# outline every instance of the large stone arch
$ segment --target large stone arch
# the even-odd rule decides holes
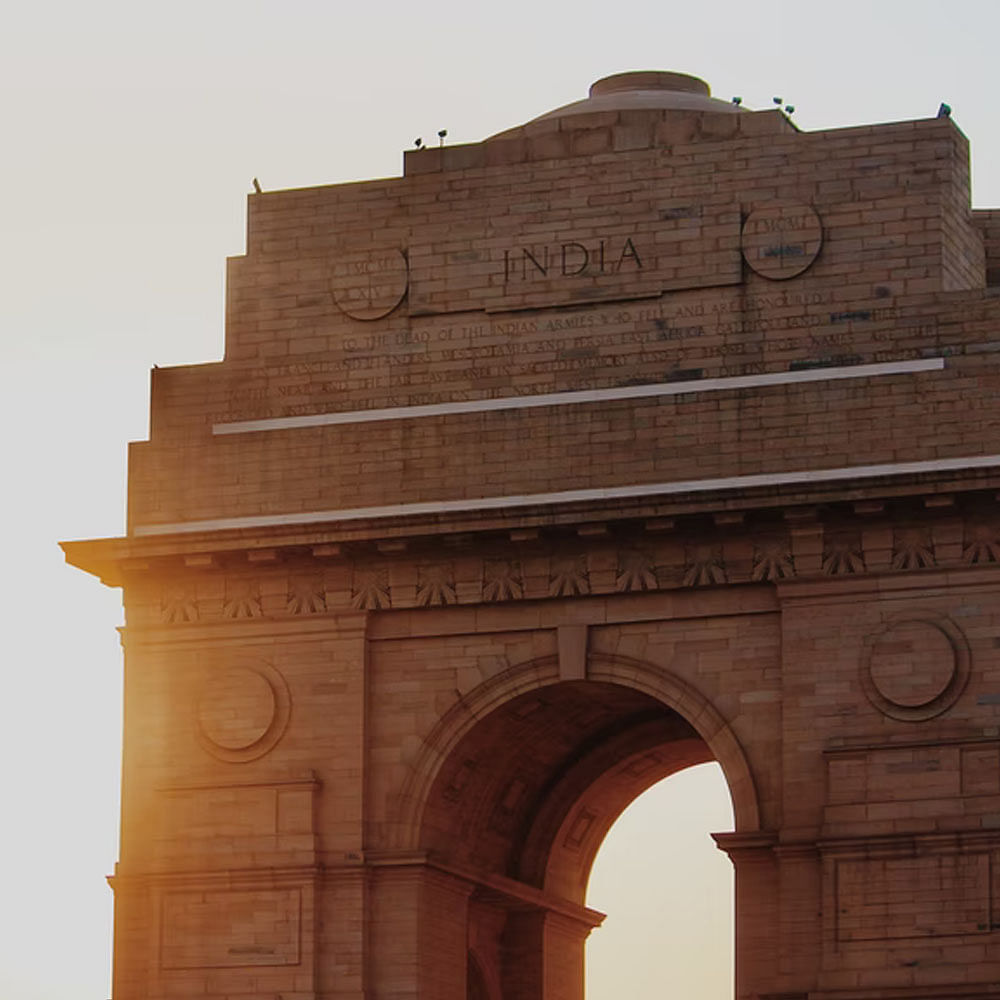
[[[587,658],[584,677],[565,676],[557,656],[536,658],[502,672],[469,691],[439,719],[420,745],[398,800],[394,829],[398,854],[425,863],[453,880],[467,900],[464,935],[478,967],[494,973],[502,995],[519,1000],[540,994],[560,1000],[574,1000],[583,994],[583,942],[604,916],[586,908],[586,889],[593,860],[612,823],[635,797],[663,777],[694,764],[716,759],[722,767],[732,796],[737,837],[760,832],[760,808],[749,762],[727,719],[700,690],[662,664],[596,653]],[[443,918],[436,912],[427,912],[428,926]]]
[[[585,684],[604,684],[639,693],[673,711],[690,726],[710,752],[700,759],[716,759],[722,768],[732,796],[736,832],[749,834],[760,831],[760,810],[756,786],[750,764],[734,732],[720,711],[694,686],[662,665],[627,657],[595,654],[589,657]],[[550,656],[529,660],[479,684],[446,712],[423,741],[399,796],[392,829],[396,848],[419,850],[431,789],[445,765],[474,728],[494,712],[527,693],[560,685],[558,657]]]

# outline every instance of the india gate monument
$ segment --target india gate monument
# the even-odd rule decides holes
[[[1000,995],[1000,210],[971,210],[967,141],[950,116],[805,133],[779,108],[756,111],[713,97],[703,81],[673,72],[632,72],[601,79],[581,100],[477,143],[407,151],[402,177],[250,195],[246,254],[229,260],[224,360],[152,371],[150,439],[131,445],[125,537],[65,543],[68,561],[123,591],[126,616],[122,840],[115,874],[114,1000],[582,1000],[585,941],[603,917],[584,903],[591,862],[614,819],[652,783],[696,763],[718,761],[731,794],[736,829],[714,837],[735,868],[736,1000],[983,1000]]]

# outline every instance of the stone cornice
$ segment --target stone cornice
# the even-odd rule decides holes
[[[364,557],[398,555],[418,547],[441,545],[467,550],[472,542],[498,545],[570,538],[598,538],[616,532],[656,535],[686,529],[687,534],[705,524],[732,530],[760,518],[783,520],[792,533],[804,537],[834,514],[857,522],[859,528],[894,521],[905,506],[911,521],[915,504],[930,517],[944,518],[972,504],[996,507],[1000,470],[982,467],[795,484],[692,491],[683,495],[604,498],[547,505],[436,513],[432,510],[386,518],[359,517],[336,522],[282,523],[279,515],[266,525],[61,542],[67,562],[114,586],[122,586],[131,577],[141,577],[152,571],[179,573],[237,565],[262,567],[287,560],[312,560],[320,564]],[[795,577],[823,576],[819,566],[812,574],[799,566]]]

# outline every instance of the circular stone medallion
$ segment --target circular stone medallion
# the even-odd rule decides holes
[[[225,671],[214,677],[206,684],[198,704],[198,721],[204,735],[215,745],[224,749],[239,750],[249,747],[264,736],[274,718],[275,706],[274,692],[264,677],[248,668],[233,668]]]
[[[408,265],[403,253],[398,247],[349,252],[339,256],[334,265],[331,286],[335,302],[346,315],[359,320],[374,320],[386,316],[398,306],[406,292],[408,284]]]
[[[261,664],[260,668],[243,666],[226,668],[213,673],[205,682],[195,705],[196,732],[204,748],[217,758],[233,761],[251,760],[261,756],[273,747],[281,737],[288,719],[288,704],[287,689],[281,676],[269,665]]]
[[[862,684],[869,699],[884,714],[901,720],[916,721],[934,717],[954,704],[967,683],[969,668],[969,652],[964,636],[954,623],[944,618],[907,616],[895,619],[869,641],[861,673]]]
[[[767,205],[752,211],[744,224],[742,232],[742,251],[747,264],[758,274],[772,280],[784,280],[801,274],[812,264],[819,252],[822,242],[822,224],[813,207],[803,204],[789,203]]]
[[[884,633],[874,642],[870,665],[871,680],[880,694],[895,705],[911,708],[926,705],[944,692],[951,680],[955,670],[955,657],[953,648],[945,635],[933,626],[922,622],[899,622]]]

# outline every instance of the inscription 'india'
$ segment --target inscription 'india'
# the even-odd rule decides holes
[[[631,238],[627,237],[623,242],[602,239],[590,242],[570,241],[551,246],[537,247],[522,247],[504,250],[504,283],[550,277],[592,276],[602,274],[616,274],[624,268],[642,270],[643,262]]]

